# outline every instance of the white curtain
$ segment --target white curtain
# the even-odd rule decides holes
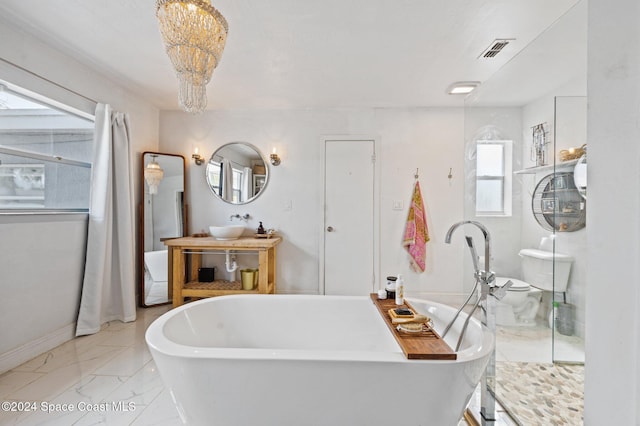
[[[243,178],[241,191],[242,197],[242,202],[245,202],[252,198],[253,194],[253,176],[252,169],[248,167],[244,167],[242,176]]]
[[[233,200],[233,174],[231,162],[227,159],[223,158],[221,162],[221,169],[222,181],[221,196],[224,200],[231,201]]]
[[[93,163],[92,164],[91,188],[86,260],[80,307],[77,323],[76,336],[96,333],[105,322],[116,320],[127,322],[136,320],[135,287],[133,209],[133,188],[130,169],[129,124],[128,115],[113,111],[109,105],[98,104],[96,110]]]

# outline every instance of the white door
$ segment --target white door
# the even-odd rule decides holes
[[[375,242],[374,231],[375,144],[374,140],[325,140],[325,176],[324,257],[324,293],[328,295],[366,295],[374,291],[375,280],[374,267]]]

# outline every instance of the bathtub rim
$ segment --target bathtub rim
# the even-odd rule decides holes
[[[197,347],[177,343],[164,336],[164,326],[169,320],[183,311],[202,304],[213,303],[218,303],[228,298],[255,298],[310,299],[322,298],[346,300],[344,299],[370,300],[369,296],[298,295],[290,294],[262,295],[258,294],[238,294],[220,296],[194,301],[171,310],[161,315],[150,324],[145,333],[145,340],[150,350],[159,354],[171,357],[202,359],[294,361],[329,361],[430,363],[443,364],[467,362],[490,355],[495,343],[495,338],[491,332],[475,318],[471,318],[469,328],[482,333],[482,343],[457,352],[457,360],[410,360],[405,357],[399,345],[395,341],[396,351],[383,352],[363,351],[341,351],[331,350],[323,351],[303,349],[230,348],[222,347]],[[416,305],[425,304],[450,312],[452,317],[457,309],[450,306],[428,300],[416,298],[406,298],[417,309]],[[461,323],[466,318],[466,314],[461,313],[461,317],[457,321]]]

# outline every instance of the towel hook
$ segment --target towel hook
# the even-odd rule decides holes
[[[417,167],[416,170],[414,177],[417,180],[419,177],[419,170]]]
[[[452,168],[450,167],[449,173],[447,177],[449,178],[447,179],[452,179],[453,175],[452,174]]]

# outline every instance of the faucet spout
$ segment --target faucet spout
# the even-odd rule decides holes
[[[241,215],[237,213],[232,215],[231,215],[229,220],[231,221],[235,218],[239,220],[244,220],[245,222],[249,220],[251,216],[247,213],[241,216]]]

